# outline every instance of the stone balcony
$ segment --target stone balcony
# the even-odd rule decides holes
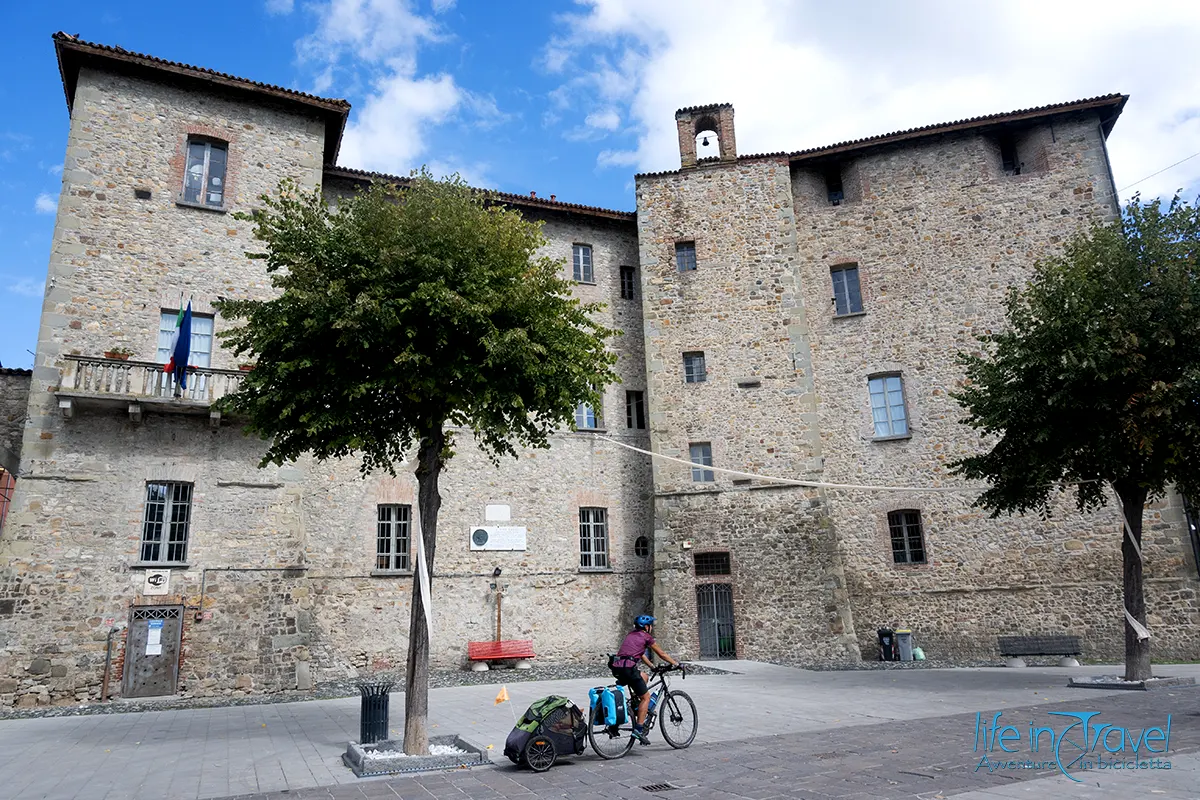
[[[211,405],[222,397],[237,391],[245,374],[240,371],[193,367],[189,369],[186,389],[178,390],[173,376],[163,373],[163,364],[87,356],[67,355],[56,395],[61,413],[66,417],[74,417],[77,411],[120,409],[127,412],[133,421],[140,422],[144,408],[161,413],[208,416],[212,427],[219,427],[221,414]]]

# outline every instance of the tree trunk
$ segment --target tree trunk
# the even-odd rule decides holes
[[[430,648],[429,631],[426,625],[424,600],[421,593],[419,564],[414,562],[413,595],[406,677],[404,751],[411,755],[427,755],[429,746],[428,727],[429,656]],[[432,616],[432,581],[436,544],[437,521],[441,500],[438,490],[438,480],[443,463],[442,452],[445,445],[445,435],[440,426],[436,432],[422,438],[417,455],[418,502],[420,530],[430,582],[430,610]],[[417,551],[415,545],[411,549],[415,560]]]
[[[1147,620],[1143,583],[1143,562],[1128,534],[1122,529],[1121,537],[1123,561],[1124,607],[1141,625],[1146,626]],[[1150,639],[1139,640],[1137,632],[1122,613],[1125,635],[1125,680],[1143,680],[1151,678]],[[1134,540],[1140,549],[1142,540],[1143,514],[1147,491],[1131,482],[1115,485]]]

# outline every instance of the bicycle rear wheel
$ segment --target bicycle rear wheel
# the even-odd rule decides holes
[[[588,738],[592,748],[599,757],[606,759],[617,759],[626,755],[633,746],[632,729],[632,723],[621,726],[607,726],[595,724],[597,714],[603,713],[601,709],[593,709],[588,728]]]
[[[695,705],[691,699],[685,692],[672,690],[666,695],[658,710],[658,721],[663,737],[670,746],[676,749],[687,748],[694,741],[698,728],[698,717]]]

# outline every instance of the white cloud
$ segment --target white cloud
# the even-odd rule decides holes
[[[602,103],[620,111],[636,134],[637,167],[648,172],[679,166],[673,110],[685,106],[730,101],[737,109],[737,149],[742,153],[796,150],[922,125],[1117,92],[1133,95],[1108,144],[1119,188],[1193,153],[1200,138],[1200,100],[1196,97],[1192,51],[1200,35],[1200,4],[1185,2],[1134,4],[1107,2],[1012,0],[1001,13],[991,5],[934,0],[898,4],[874,0],[851,12],[835,4],[781,0],[742,0],[734,6],[723,0],[585,0],[582,12],[564,17],[542,56],[543,67],[564,77],[554,99],[559,107],[585,108]],[[1200,157],[1139,185],[1145,195],[1200,183]],[[624,166],[609,150],[597,163]]]
[[[36,198],[34,204],[34,209],[37,213],[46,214],[54,214],[57,210],[57,198],[50,194],[42,192]]]
[[[610,107],[590,113],[585,119],[585,125],[594,128],[606,131],[616,131],[620,125],[621,119],[620,113]]]
[[[296,43],[301,61],[315,66],[314,92],[325,94],[336,88],[343,94],[365,94],[365,100],[356,102],[345,131],[339,161],[346,166],[404,175],[427,159],[431,132],[436,126],[464,117],[485,128],[507,119],[491,96],[474,94],[461,88],[450,73],[422,74],[417,65],[421,46],[447,40],[435,19],[418,13],[412,0],[331,0],[311,7],[319,17],[316,30]],[[445,12],[454,6],[452,0],[433,0],[434,13]],[[475,175],[484,173],[480,164],[464,171]],[[451,164],[452,156],[439,154]]]
[[[275,15],[286,15],[291,14],[294,9],[294,0],[266,0],[265,7],[268,14]]]
[[[44,296],[45,284],[44,280],[36,280],[29,278],[20,278],[14,283],[8,285],[7,290],[13,293],[32,298],[40,298]]]
[[[57,176],[61,176],[63,169],[64,165],[61,163],[50,166],[47,171],[51,174]]]

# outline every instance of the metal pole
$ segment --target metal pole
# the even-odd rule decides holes
[[[103,676],[101,702],[107,702],[108,689],[111,661],[111,642],[113,634],[119,629],[114,625],[108,633],[106,639],[106,658]]]
[[[497,611],[496,628],[496,641],[498,642],[502,640],[501,631],[501,617],[502,591],[497,583],[496,598]]]

